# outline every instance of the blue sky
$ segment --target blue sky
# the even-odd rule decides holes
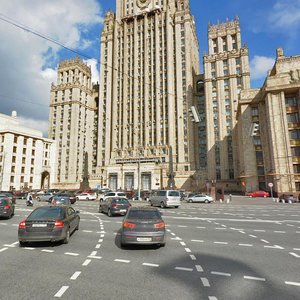
[[[47,136],[50,90],[51,82],[56,83],[57,67],[60,60],[76,56],[72,52],[64,50],[59,46],[6,22],[1,19],[12,21],[72,48],[91,58],[85,60],[92,68],[94,82],[99,80],[100,34],[102,30],[104,13],[110,10],[115,11],[115,0],[11,0],[1,2],[0,11],[0,113],[11,114],[11,110],[16,110],[20,119],[26,126],[41,130]],[[200,58],[207,49],[207,27],[208,23],[216,24],[218,20],[223,23],[227,17],[231,20],[238,16],[240,17],[242,40],[249,47],[249,57],[251,69],[251,79],[252,87],[261,87],[267,72],[273,65],[277,47],[283,47],[286,56],[300,55],[300,0],[190,0],[191,11],[195,18],[198,37],[200,45]]]

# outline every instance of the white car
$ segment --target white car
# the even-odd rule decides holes
[[[197,194],[191,197],[188,197],[187,202],[191,203],[195,202],[210,203],[214,201],[212,197],[208,195],[202,194]]]
[[[82,193],[76,196],[76,200],[96,200],[96,194]]]
[[[128,199],[127,198],[127,197],[125,193],[123,192],[109,192],[104,195],[105,196],[100,197],[100,202],[104,201],[107,199],[105,198],[112,197],[119,197]]]

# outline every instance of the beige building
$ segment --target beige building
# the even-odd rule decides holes
[[[236,180],[238,171],[237,139],[241,138],[236,135],[236,112],[238,104],[238,97],[242,90],[250,88],[250,79],[248,55],[248,48],[242,45],[239,19],[237,17],[235,20],[215,25],[209,25],[208,32],[208,41],[209,47],[208,54],[204,56],[205,87],[206,109],[207,139],[207,178],[209,182],[216,183],[218,187],[223,187],[227,190],[240,190],[239,181]]]
[[[48,189],[54,181],[55,177],[56,151],[56,145],[54,141],[43,137],[42,131],[27,128],[21,125],[17,117],[17,113],[14,111],[11,116],[0,114],[0,190],[2,191],[30,189]]]
[[[91,76],[91,68],[77,57],[76,58],[64,61],[59,64],[58,71],[57,85],[52,84],[51,91],[49,125],[49,138],[53,140],[57,141],[57,162],[53,187],[62,188],[78,188],[82,179],[85,160],[85,152],[87,152],[88,158],[88,170],[91,178],[96,177],[97,154],[98,102],[98,85],[92,87]]]
[[[244,183],[246,191],[251,191],[259,189],[269,189],[268,184],[273,183],[273,190],[279,193],[300,191],[300,120],[299,116],[300,110],[300,56],[285,57],[282,49],[280,47],[277,51],[277,57],[274,66],[268,75],[261,89],[250,89],[242,91],[238,109],[238,133],[241,138],[239,141],[239,155],[240,159],[239,172],[240,181]]]
[[[104,27],[101,37],[101,59],[99,105],[99,121],[98,160],[98,172],[102,186],[108,186],[113,189],[137,189],[138,185],[143,189],[155,189],[167,186],[175,173],[175,187],[190,189],[195,183],[194,175],[199,163],[198,149],[195,142],[197,138],[195,134],[196,126],[191,120],[188,113],[190,108],[194,103],[194,75],[199,73],[199,48],[196,34],[194,18],[191,14],[188,0],[117,0],[116,14],[110,12],[105,16]],[[173,171],[169,162],[173,162]]]

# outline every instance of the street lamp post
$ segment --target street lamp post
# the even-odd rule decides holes
[[[140,150],[138,150],[138,200],[142,200],[140,198],[140,190],[141,192],[140,185]]]

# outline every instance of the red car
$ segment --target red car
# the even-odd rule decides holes
[[[250,192],[246,193],[246,196],[253,197],[268,197],[270,196],[269,192],[261,191],[253,191],[255,192]]]

